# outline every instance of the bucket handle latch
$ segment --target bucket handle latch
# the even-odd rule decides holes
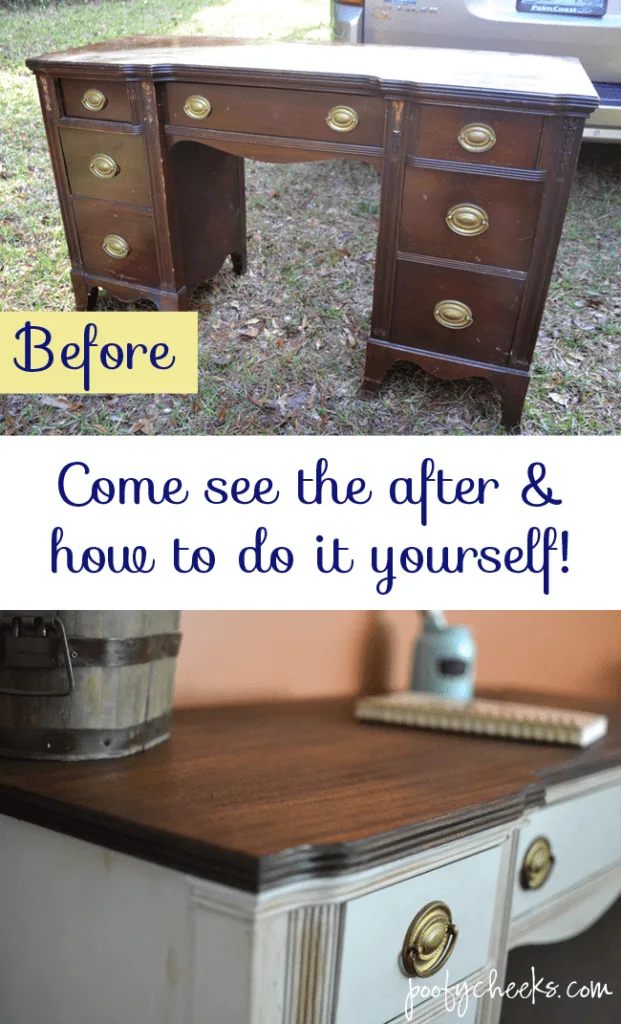
[[[65,697],[71,694],[74,688],[74,675],[66,631],[63,621],[57,613],[30,613],[24,616],[13,614],[11,618],[0,618],[0,669],[4,675],[7,670],[23,670],[52,671],[65,667],[64,684],[62,689],[35,690],[24,686],[20,687],[0,685],[0,694],[5,695],[31,697]]]

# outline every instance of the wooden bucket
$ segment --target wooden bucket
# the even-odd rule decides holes
[[[178,611],[59,611],[0,611],[0,755],[36,759],[72,761],[120,757],[145,750],[169,737],[176,659],[181,638]]]

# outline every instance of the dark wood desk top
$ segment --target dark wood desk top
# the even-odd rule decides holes
[[[142,77],[169,80],[200,80],[206,72],[224,82],[246,77],[262,79],[261,84],[316,88],[349,85],[362,91],[389,91],[396,95],[423,95],[429,91],[472,99],[472,91],[505,99],[520,99],[531,104],[590,112],[599,105],[598,95],[577,58],[481,51],[367,44],[296,43],[199,37],[128,37],[29,59],[26,63],[31,70],[56,74],[85,74],[107,77]]]
[[[303,878],[331,875],[378,864],[519,817],[525,808],[543,802],[546,786],[621,764],[621,717],[617,705],[576,702],[564,702],[610,714],[609,736],[587,750],[410,730],[355,722],[352,700],[334,699],[221,707],[179,711],[175,716],[171,741],[146,753],[115,761],[68,764],[0,760],[0,812],[210,879],[252,891]],[[559,705],[563,701],[547,696],[538,702]]]

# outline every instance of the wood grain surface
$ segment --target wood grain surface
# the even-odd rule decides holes
[[[168,77],[173,66],[192,76],[202,69],[220,69],[224,71],[260,72],[274,79],[282,79],[286,76],[346,76],[352,79],[429,87],[446,86],[458,95],[464,90],[479,90],[484,93],[518,94],[532,100],[543,96],[574,100],[582,107],[596,108],[598,96],[578,59],[484,51],[365,44],[285,43],[280,42],[186,37],[128,37],[31,59],[27,62],[30,69],[47,71],[58,64],[91,74],[94,67],[99,71],[123,73],[163,73]]]
[[[83,79],[68,79],[62,82],[61,91],[64,115],[69,117],[82,118],[105,121],[130,122],[132,118],[129,98],[126,84],[122,82],[111,82],[106,84],[102,90],[101,80]],[[96,89],[103,92],[106,99],[105,105],[101,110],[95,111],[87,109],[82,102],[85,92],[92,89]]]
[[[391,340],[397,344],[479,361],[488,364],[506,365],[519,312],[523,285],[521,281],[444,265],[428,265],[424,259],[415,259],[414,254],[400,254],[396,275]],[[459,330],[447,327],[435,320],[434,311],[438,302],[456,300],[466,305],[472,313],[472,324]]]
[[[498,177],[456,173],[408,166],[406,170],[399,238],[399,248],[404,251],[429,256],[527,272],[540,208],[542,185],[536,182],[503,179]],[[490,225],[482,234],[474,236],[461,235],[451,230],[446,221],[447,213],[458,204],[474,204],[485,211]]]
[[[352,96],[345,92],[292,92],[280,89],[260,88],[250,91],[244,86],[206,85],[201,94],[212,104],[211,114],[202,121],[190,118],[184,110],[184,103],[195,91],[190,83],[171,83],[165,90],[165,122],[171,125],[302,139],[323,140],[334,144],[345,143],[381,147],[383,143],[384,121],[384,105],[379,97]],[[358,122],[352,130],[340,133],[330,128],[325,119],[332,108],[344,105],[352,107],[358,115]]]
[[[581,702],[582,707],[611,714],[609,736],[588,750],[434,733],[355,722],[352,700],[331,699],[193,709],[176,712],[170,743],[146,753],[114,762],[66,765],[0,761],[0,812],[203,877],[253,891],[303,878],[326,876],[375,865],[518,817],[526,807],[543,802],[546,782],[575,778],[621,763],[621,717],[615,707]],[[559,705],[558,697],[521,695],[522,699]]]

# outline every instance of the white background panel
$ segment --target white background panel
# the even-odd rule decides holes
[[[4,438],[0,466],[0,494],[3,541],[0,551],[0,592],[3,607],[154,608],[180,607],[188,609],[332,608],[337,609],[430,607],[596,609],[618,607],[621,438],[366,438],[121,438]],[[68,462],[86,462],[90,475],[78,467],[68,472],[66,488],[71,501],[86,502],[95,478],[151,477],[159,494],[167,478],[179,478],[190,497],[182,504],[112,503],[71,507],[59,496],[58,475]],[[545,594],[542,572],[481,571],[477,556],[466,554],[462,572],[430,572],[427,560],[430,548],[434,567],[440,566],[445,548],[450,567],[455,568],[459,548],[498,549],[501,562],[508,549],[525,548],[531,530],[556,530],[556,550],[549,553],[549,594]],[[428,483],[428,525],[421,525],[421,504],[393,504],[389,493],[392,480],[411,477],[413,497],[420,497],[421,466],[426,458],[454,482],[446,484],[446,497],[453,498],[458,478],[497,479],[498,487],[487,485],[483,504],[441,504],[435,480]],[[59,526],[78,566],[85,548],[114,549],[117,566],[124,546],[143,545],[156,566],[151,573],[67,571],[64,555],[57,574],[51,572],[51,535]],[[373,497],[365,504],[333,504],[328,488],[321,504],[302,504],[297,497],[297,472],[312,478],[319,459],[325,459],[342,495],[350,478],[362,478]],[[271,478],[280,495],[274,504],[209,504],[203,495],[208,479],[217,477],[225,480]],[[285,546],[294,554],[291,572],[243,573],[239,566],[239,550],[252,544],[258,529],[267,529],[267,549]],[[211,547],[216,563],[209,574],[175,572],[172,555],[175,537],[187,548]],[[521,498],[530,463],[545,463],[544,491],[548,486],[559,503],[530,508]],[[351,572],[322,574],[316,564],[317,534],[329,550],[335,537],[345,547],[344,564],[354,563]],[[376,547],[378,565],[385,566],[391,548],[394,562],[392,588],[376,589],[387,573],[372,569],[372,549]],[[424,560],[419,572],[406,572],[399,562],[403,549],[419,549]],[[542,540],[531,557],[533,568],[542,569]],[[526,560],[513,551],[514,568],[524,569]],[[412,568],[420,556],[412,550],[406,563]],[[563,530],[567,535],[566,560],[561,549]]]

